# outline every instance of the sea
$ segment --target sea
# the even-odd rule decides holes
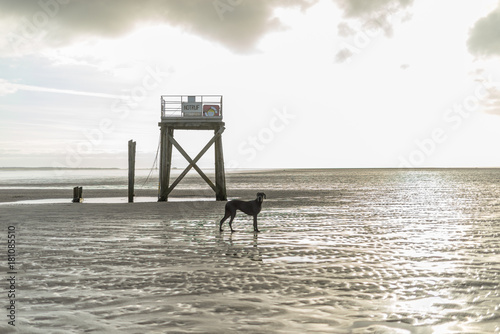
[[[55,260],[48,249],[40,249],[32,265],[44,279],[33,277],[25,282],[24,292],[34,295],[32,303],[25,295],[27,323],[31,329],[40,328],[59,333],[104,332],[137,333],[355,333],[500,333],[500,169],[326,169],[234,171],[227,174],[228,193],[263,191],[268,195],[258,221],[261,234],[251,232],[251,219],[237,216],[234,225],[237,233],[217,232],[218,215],[190,218],[189,212],[180,219],[152,216],[135,220],[103,218],[100,227],[91,231],[75,224],[68,233],[81,243],[77,246],[60,234],[54,239],[34,218],[31,223],[40,238],[61,251],[67,248],[67,258]],[[16,189],[62,189],[75,184],[102,189],[126,187],[127,172],[123,170],[68,170],[58,177],[53,170],[0,170],[0,192]],[[138,184],[151,191],[156,189],[158,180],[156,172],[138,171]],[[185,191],[194,190],[204,182],[198,177],[180,184]],[[46,306],[49,313],[36,316]],[[101,324],[93,327],[84,321]],[[26,200],[23,205],[38,204]],[[106,234],[113,231],[107,243]],[[112,256],[116,261],[103,261]],[[75,320],[75,325],[64,324]]]

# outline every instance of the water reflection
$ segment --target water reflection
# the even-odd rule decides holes
[[[47,198],[49,199],[26,200],[17,201],[13,202],[0,202],[0,205],[25,205],[48,204],[65,204],[72,203],[71,199],[65,198]],[[128,197],[85,197],[82,202],[84,204],[113,204],[128,203]],[[170,202],[202,202],[213,201],[213,197],[171,197],[167,200]],[[134,197],[134,203],[154,203],[158,202],[158,197]]]
[[[237,258],[247,258],[253,261],[262,261],[262,254],[259,248],[259,233],[253,232],[252,234],[246,233],[230,233],[226,236],[223,232],[218,232],[216,236],[217,244],[218,246],[226,256]]]

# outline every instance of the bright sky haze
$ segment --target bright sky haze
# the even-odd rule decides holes
[[[225,129],[223,140],[226,168],[456,167],[500,167],[500,5],[499,0],[372,0],[129,0],[111,1],[89,0],[0,0],[0,151],[0,167],[126,167],[128,139],[137,141],[137,167],[148,168],[153,165],[158,145],[161,95],[223,95]],[[213,134],[201,131],[178,131],[174,136],[194,157]],[[174,153],[174,166],[184,168],[187,164],[180,154]],[[201,166],[213,166],[211,154],[201,161]]]

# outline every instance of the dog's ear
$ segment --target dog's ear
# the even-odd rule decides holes
[[[267,199],[266,194],[264,193],[262,193],[264,199]]]

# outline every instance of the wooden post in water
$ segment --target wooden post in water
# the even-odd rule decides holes
[[[227,199],[226,189],[225,174],[224,161],[222,145],[222,139],[219,135],[215,141],[215,171],[216,183],[215,188],[216,186],[216,201],[226,201]],[[213,132],[217,133],[218,129]]]
[[[72,202],[75,203],[81,203],[82,201],[82,196],[83,188],[81,187],[74,187],[73,190],[73,198]]]
[[[128,164],[129,170],[128,191],[128,201],[129,203],[133,203],[134,199],[134,191],[135,169],[135,164],[136,146],[136,142],[135,142],[131,140],[128,143]]]

